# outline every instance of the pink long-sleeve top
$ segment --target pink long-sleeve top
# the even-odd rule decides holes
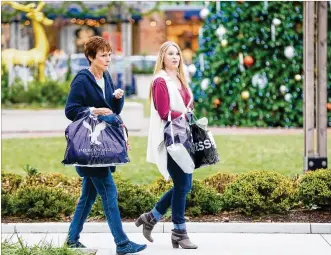
[[[161,118],[163,120],[167,121],[169,112],[170,110],[170,101],[167,87],[166,83],[164,79],[160,77],[154,80],[152,90],[152,94],[155,107]],[[190,94],[187,88],[182,84],[181,89],[179,89],[179,91],[181,95],[186,106],[187,106],[190,100]],[[171,111],[171,119],[174,119],[180,116],[183,113],[176,111]],[[193,110],[193,100],[190,106]]]

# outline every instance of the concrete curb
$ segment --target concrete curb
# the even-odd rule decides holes
[[[190,233],[261,233],[304,234],[331,234],[331,223],[219,223],[205,222],[201,223],[195,222],[187,222],[187,228]],[[16,228],[17,233],[67,233],[69,228],[69,223],[2,223],[2,233],[14,233]],[[109,228],[107,223],[91,223],[85,223],[83,233],[109,233]],[[155,226],[153,233],[170,233],[173,226],[171,222],[161,222]],[[133,222],[123,222],[123,226],[126,233],[140,233],[142,229],[135,226]]]

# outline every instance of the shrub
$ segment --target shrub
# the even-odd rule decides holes
[[[89,216],[92,217],[93,217],[101,219],[105,218],[104,211],[102,203],[101,198],[100,196],[97,196],[97,198],[92,208],[91,212]]]
[[[17,81],[9,87],[8,86],[7,93],[7,97],[5,101],[7,103],[17,104],[18,103],[26,103],[27,101],[26,93],[24,89],[24,85],[23,85],[22,81]]]
[[[222,194],[227,186],[231,183],[237,178],[237,174],[227,173],[220,172],[206,178],[203,182],[208,186],[214,188],[220,194]]]
[[[210,187],[206,186],[201,182],[193,179],[193,185],[191,190],[187,197],[186,207],[187,215],[190,216],[198,216],[202,214],[213,214],[217,213],[220,209],[221,205],[220,197],[214,189]],[[172,181],[164,181],[166,180],[160,176],[150,187],[150,191],[155,194],[158,198],[162,196],[168,190],[173,187]]]
[[[117,187],[118,195],[118,203],[120,211],[122,217],[128,218],[137,217],[144,212],[151,210],[154,205],[156,201],[155,197],[149,190],[145,188],[141,185],[135,185],[127,181],[122,179],[119,174],[113,174],[114,179]],[[105,216],[101,198],[102,197],[98,196],[92,208],[90,216],[98,218],[104,218]]]
[[[8,70],[6,66],[2,64],[1,67],[1,99],[2,103],[8,101],[9,87],[9,77]]]
[[[41,85],[41,94],[42,98],[44,101],[44,103],[47,103],[51,105],[63,105],[67,102],[66,101],[70,88],[70,84],[67,82],[61,82],[50,80]]]
[[[63,188],[65,192],[76,195],[80,193],[81,187],[81,182],[80,178],[69,178],[59,173],[35,173],[37,174],[31,176],[27,176],[22,183],[21,186],[24,187],[40,186],[40,185],[48,187]]]
[[[18,189],[23,180],[22,176],[15,174],[2,172],[1,175],[1,180],[2,190],[7,192],[10,193],[11,193]]]
[[[299,179],[298,190],[298,199],[306,206],[310,207],[314,205],[322,208],[326,208],[331,206],[331,170],[318,170],[316,171],[312,171],[308,172]]]
[[[235,209],[246,214],[275,213],[281,213],[287,211],[293,206],[294,194],[295,193],[293,183],[288,179],[277,172],[261,171],[252,171],[250,172],[241,174],[236,180],[227,187],[223,195],[222,202],[223,200],[223,209],[230,210]]]
[[[154,69],[155,68],[151,67],[140,68],[133,66],[132,71],[133,74],[148,74],[152,75],[154,71]]]
[[[207,178],[203,181],[193,180],[193,187],[187,198],[186,211],[188,216],[198,216],[218,213],[221,209],[238,211],[246,214],[279,213],[285,212],[295,206],[297,201],[301,201],[306,206],[317,206],[325,208],[331,207],[331,170],[320,170],[308,173],[298,179],[289,179],[276,172],[260,171],[254,171],[241,174],[237,176],[229,174],[220,173]],[[24,178],[18,175],[9,173],[2,173],[2,193],[1,197],[2,215],[7,216],[16,216],[30,218],[61,218],[61,216],[72,214],[81,190],[81,178],[69,178],[61,174],[55,173],[40,174],[31,167],[26,167],[29,175]],[[118,190],[118,202],[122,217],[127,218],[138,217],[141,213],[151,210],[159,198],[173,186],[172,181],[165,182],[164,178],[160,178],[150,185],[135,185],[123,179],[116,172],[113,176]],[[104,212],[99,195],[90,215],[90,216],[104,218]]]
[[[187,206],[186,204],[187,211],[187,215],[192,216],[198,216],[202,214],[205,215],[211,214],[215,214],[219,212],[221,208],[221,198],[213,188],[207,186],[202,182],[197,180],[193,180],[193,184],[191,192],[188,194],[187,199]]]
[[[156,197],[149,191],[138,185],[131,184],[129,181],[121,180],[117,180],[118,200],[120,211],[123,217],[137,217],[144,212],[148,211],[152,209],[156,202]]]
[[[28,164],[23,167],[24,173],[25,171],[28,176],[32,176],[37,175],[38,171],[37,169],[33,167]]]
[[[159,177],[157,180],[152,183],[149,187],[149,191],[159,197],[161,196],[167,191],[173,187],[173,184],[171,180],[167,181],[162,177]]]
[[[3,216],[12,215],[12,211],[13,207],[12,202],[12,198],[11,194],[6,191],[7,190],[1,189],[1,213]]]
[[[66,82],[63,82],[51,80],[47,80],[44,82],[40,82],[36,80],[33,81],[28,84],[28,89],[25,91],[23,83],[21,80],[17,80],[12,86],[8,87],[8,82],[2,82],[2,88],[4,91],[2,98],[3,102],[7,105],[14,104],[28,104],[46,106],[57,106],[64,105],[66,101],[67,96],[70,89],[70,81]]]
[[[66,193],[61,189],[49,187],[42,186],[30,187],[29,186],[25,187],[19,188],[13,197],[13,208],[15,216],[25,216],[32,219],[37,218],[58,218],[58,217],[70,215],[74,210],[76,199],[75,197],[71,195]]]

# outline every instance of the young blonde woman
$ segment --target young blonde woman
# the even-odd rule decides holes
[[[170,207],[172,211],[172,219],[174,226],[171,238],[172,244],[174,248],[195,249],[198,247],[191,242],[187,234],[184,215],[186,203],[186,197],[192,187],[192,174],[185,174],[169,155],[163,142],[164,137],[163,132],[170,111],[172,120],[188,112],[188,107],[193,109],[193,96],[185,78],[183,67],[183,59],[181,51],[178,45],[174,42],[168,41],[161,46],[154,72],[154,75],[150,90],[151,108],[150,127],[148,139],[147,157],[147,161],[156,164],[159,170],[167,181],[170,174],[174,187],[164,194],[155,206],[150,212],[142,214],[136,221],[136,227],[143,225],[143,234],[149,242],[154,242],[151,233],[153,228]]]

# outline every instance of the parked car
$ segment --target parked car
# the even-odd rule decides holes
[[[131,64],[133,74],[148,74],[153,73],[153,70],[156,62],[157,56],[152,55],[148,56],[142,56],[138,55],[126,57],[113,55],[112,58],[112,62],[110,68],[112,73],[122,74],[125,70],[126,67]]]
[[[157,56],[155,55],[151,55],[149,56],[134,56],[130,57],[130,58],[132,65],[132,72],[135,74],[152,74],[154,70],[155,62],[156,64]]]
[[[71,75],[75,75],[81,70],[89,67],[89,65],[88,61],[83,53],[79,53],[77,54],[71,54],[70,57],[70,63]],[[68,71],[68,56],[60,56],[62,57],[58,57],[54,58],[50,61],[54,67],[55,70],[59,79],[63,78]]]
[[[80,70],[84,69],[89,68],[89,63],[87,59],[83,53],[80,53],[76,54],[71,54],[70,59],[71,74],[76,75]]]

